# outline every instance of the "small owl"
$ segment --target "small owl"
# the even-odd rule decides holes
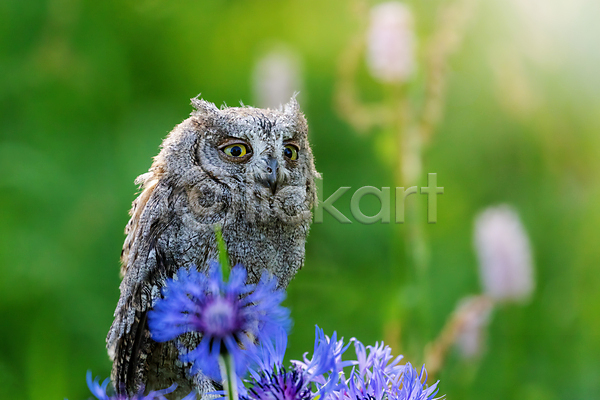
[[[281,287],[285,288],[304,262],[306,240],[311,220],[311,209],[316,200],[315,179],[320,176],[315,169],[311,150],[307,137],[307,123],[295,99],[277,110],[246,107],[218,109],[215,105],[195,97],[191,102],[196,110],[167,136],[149,171],[136,179],[142,190],[132,206],[121,257],[123,278],[114,320],[107,337],[107,348],[113,362],[112,379],[119,393],[136,393],[142,386],[147,391],[166,388],[177,382],[178,388],[173,397],[180,397],[195,389],[201,394],[219,386],[202,376],[188,376],[187,367],[179,361],[176,345],[170,342],[160,343],[152,341],[147,324],[147,313],[161,296],[161,287],[181,266],[206,271],[209,260],[219,258],[214,226],[220,225],[232,265],[240,263],[247,269],[249,283],[257,282],[264,270],[276,276]],[[193,349],[202,338],[190,334],[179,340],[186,348]]]

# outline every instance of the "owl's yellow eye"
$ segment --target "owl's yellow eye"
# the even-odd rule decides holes
[[[239,143],[235,143],[222,148],[222,151],[226,154],[232,157],[239,158],[245,156],[248,152],[246,145]]]
[[[296,160],[298,157],[298,148],[294,145],[289,144],[284,147],[284,151],[283,152],[284,156],[291,160]]]

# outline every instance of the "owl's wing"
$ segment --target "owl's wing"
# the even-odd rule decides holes
[[[151,196],[154,192],[159,180],[155,175],[155,173],[151,171],[138,177],[135,181],[136,184],[140,185],[143,190],[133,203],[130,212],[131,217],[126,226],[125,231],[126,237],[121,254],[121,277],[124,278],[129,266],[129,256],[135,240],[139,233],[140,220],[142,219],[142,214]]]
[[[126,389],[135,391],[144,373],[143,369],[151,344],[150,335],[147,328],[146,315],[154,300],[160,296],[160,289],[165,276],[176,268],[160,249],[159,240],[169,225],[168,200],[169,191],[160,185],[160,178],[154,170],[139,177],[136,181],[144,189],[133,203],[130,220],[125,231],[127,235],[121,255],[122,267],[121,272],[123,279],[120,286],[121,294],[115,313],[115,318],[107,336],[107,348],[113,363],[112,378],[118,390]]]

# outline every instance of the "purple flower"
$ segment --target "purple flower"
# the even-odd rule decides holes
[[[410,363],[407,363],[403,372],[399,380],[391,388],[389,398],[391,400],[428,400],[433,399],[438,392],[437,386],[438,382],[429,387],[426,385],[427,375],[424,365],[419,373],[415,370]]]
[[[294,368],[287,370],[283,367],[283,361],[287,345],[287,335],[284,330],[280,330],[278,334],[270,341],[264,341],[258,344],[249,354],[253,364],[249,371],[251,375],[250,379],[246,380],[251,387],[247,390],[243,383],[238,384],[238,390],[243,400],[276,399],[284,400],[287,399],[301,399],[308,400],[311,395],[310,389],[304,383],[303,375]]]
[[[383,343],[365,347],[360,341],[353,339],[357,357],[357,365],[352,370],[348,379],[342,378],[342,382],[337,389],[330,394],[330,398],[338,400],[431,400],[437,393],[437,383],[429,387],[424,383],[427,379],[424,366],[419,375],[409,362],[405,365],[400,364],[402,356],[394,358],[391,354],[391,349]]]
[[[350,343],[344,346],[343,342],[343,338],[338,341],[336,331],[330,338],[317,326],[315,332],[315,339],[313,357],[309,360],[305,353],[303,362],[297,361],[292,361],[295,365],[303,369],[308,379],[316,384],[318,391],[317,393],[322,397],[338,386],[340,373],[342,373],[344,367],[356,364],[356,361],[342,361],[342,354],[349,348]]]
[[[287,346],[287,332],[281,328],[276,335],[270,340],[262,341],[249,353],[252,363],[251,367],[249,371],[253,379],[258,380],[261,372],[270,372],[276,368],[282,367]]]
[[[287,337],[284,331],[280,331],[273,342],[264,342],[259,345],[252,357],[258,369],[250,371],[252,377],[248,382],[251,386],[242,398],[246,400],[309,400],[319,396],[323,397],[337,386],[339,379],[339,374],[343,367],[356,363],[342,361],[341,356],[348,346],[343,346],[343,340],[337,341],[335,332],[330,340],[317,326],[313,356],[310,360],[304,355],[304,361],[292,361],[293,365],[287,369],[283,366],[283,360],[287,343]]]
[[[99,382],[99,378],[92,379],[92,375],[91,371],[88,371],[86,377],[87,383],[90,390],[95,397],[100,400],[167,400],[163,395],[173,392],[176,388],[175,384],[170,387],[169,388],[151,392],[144,396],[143,393],[143,389],[141,389],[140,393],[130,397],[120,394],[116,394],[110,397],[107,393],[107,390],[110,380],[109,378],[105,379],[101,385]],[[191,400],[196,399],[195,393],[193,391],[182,400]]]
[[[288,370],[284,367],[280,365],[274,367],[268,371],[263,370],[259,373],[258,377],[251,380],[252,386],[242,398],[244,400],[308,400],[312,399],[314,395],[310,386],[310,382],[302,371],[296,367],[292,367]]]
[[[189,269],[181,268],[173,279],[168,279],[163,293],[165,298],[158,301],[154,308],[149,314],[149,326],[153,339],[160,342],[172,340],[185,333],[196,332],[202,334],[202,339],[196,348],[190,351],[182,351],[180,357],[182,361],[192,363],[191,371],[194,375],[199,372],[220,381],[219,356],[227,353],[233,358],[238,376],[242,376],[246,370],[248,359],[248,351],[254,348],[256,342],[268,342],[280,331],[289,328],[289,311],[280,305],[285,296],[284,292],[276,289],[276,279],[270,279],[266,272],[257,284],[246,284],[246,270],[240,265],[233,267],[228,282],[224,281],[219,264],[215,261],[210,261],[208,275],[197,271],[194,266]]]

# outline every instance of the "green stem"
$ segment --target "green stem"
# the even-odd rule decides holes
[[[225,241],[222,234],[222,230],[220,225],[215,225],[215,231],[217,246],[219,253],[219,263],[220,263],[224,279],[224,280],[228,280],[230,270],[230,266],[228,254]]]
[[[231,355],[226,353],[219,356],[219,364],[223,381],[223,385],[225,392],[226,398],[229,400],[238,400],[237,383],[237,379],[235,371],[235,364]]]

